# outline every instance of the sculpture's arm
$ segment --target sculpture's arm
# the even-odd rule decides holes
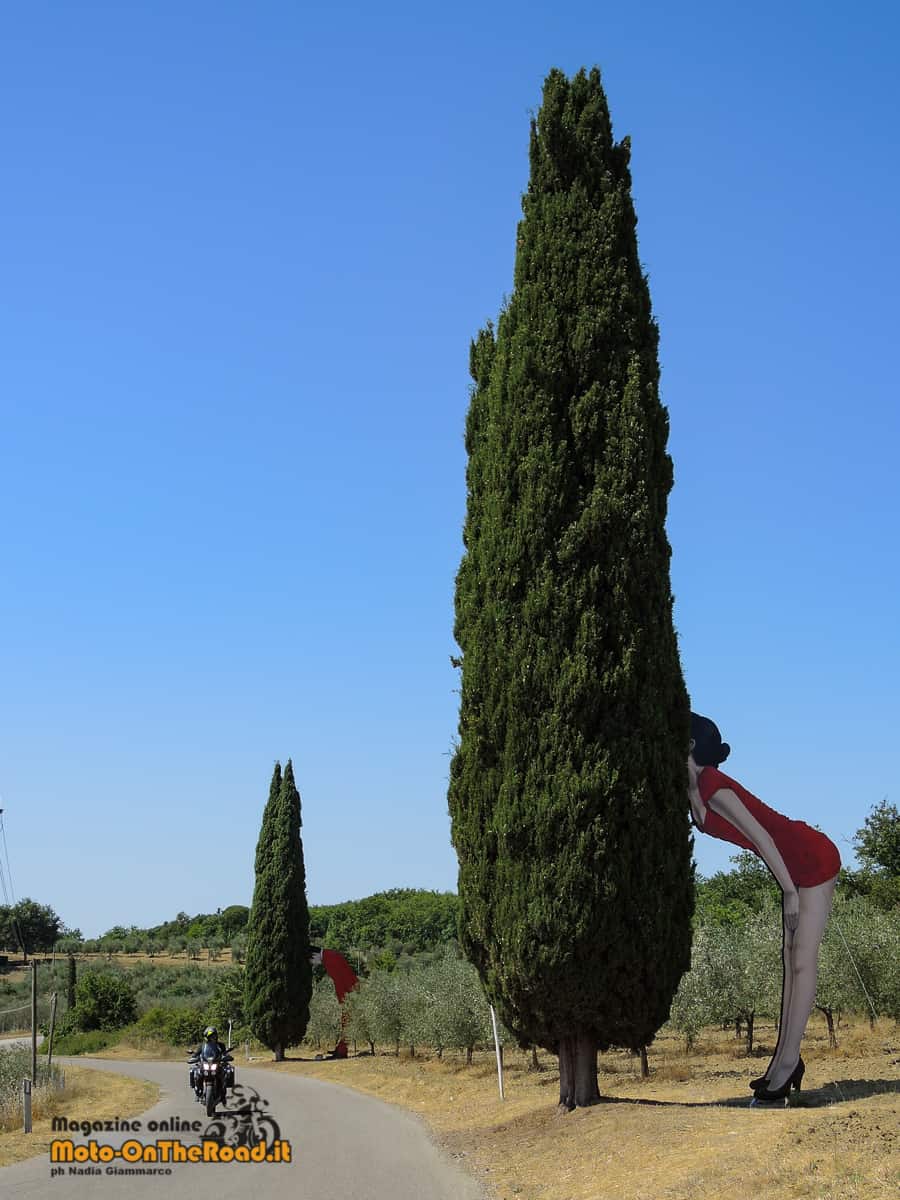
[[[796,929],[796,919],[799,912],[799,896],[782,857],[772,837],[752,815],[734,791],[724,787],[713,793],[708,802],[709,807],[727,820],[752,843],[778,882],[785,897],[784,911],[786,924],[789,929]]]

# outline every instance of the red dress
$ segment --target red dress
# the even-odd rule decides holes
[[[347,994],[355,988],[358,982],[357,976],[343,955],[336,951],[325,949],[322,953],[322,964],[334,985],[337,998],[342,1007],[341,1014],[341,1030],[347,1025],[348,1015],[343,1008],[343,1003]],[[341,1035],[332,1053],[337,1058],[344,1059],[348,1057],[348,1048],[345,1039]]]
[[[838,849],[827,836],[803,822],[790,819],[770,808],[732,779],[714,767],[704,767],[698,778],[700,796],[708,810],[702,832],[759,854],[757,848],[726,819],[709,807],[709,800],[719,789],[729,789],[737,795],[749,812],[772,838],[796,887],[811,888],[826,882],[836,876],[841,865]]]
[[[327,973],[333,982],[338,1001],[342,1003],[349,992],[354,989],[358,981],[355,973],[343,955],[336,951],[325,949],[322,953],[322,963]]]

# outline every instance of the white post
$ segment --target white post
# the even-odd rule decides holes
[[[504,1095],[503,1076],[503,1071],[499,1040],[497,1024],[495,1011],[493,1005],[490,1005],[490,1009],[497,1064],[499,1092],[501,1100],[505,1099]]]
[[[232,1044],[232,1039],[233,1019],[229,1019],[228,1035],[226,1044],[227,1048],[230,1048]]]

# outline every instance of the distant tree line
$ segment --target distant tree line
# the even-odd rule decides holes
[[[326,906],[310,906],[310,942],[342,951],[365,971],[367,965],[392,965],[403,958],[430,952],[456,940],[458,901],[454,894],[412,889],[393,889],[367,897]],[[37,950],[87,953],[164,954],[197,957],[211,949],[214,961],[224,947],[230,947],[234,961],[242,962],[246,948],[246,933],[250,908],[235,904],[212,914],[199,914],[193,917],[181,911],[174,919],[149,928],[115,925],[98,938],[84,939],[78,930],[67,930],[51,908],[23,900],[16,911],[28,905],[40,910],[41,916],[21,920]],[[0,907],[0,943],[11,949],[20,948],[8,919],[3,918],[9,911]]]

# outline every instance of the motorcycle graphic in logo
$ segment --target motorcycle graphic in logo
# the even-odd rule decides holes
[[[274,1119],[264,1111],[270,1102],[260,1097],[259,1093],[252,1087],[238,1084],[233,1088],[229,1103],[237,1106],[220,1112],[201,1134],[201,1139],[214,1141],[223,1146],[235,1147],[242,1146],[252,1147],[263,1141],[269,1150],[281,1138],[280,1128]]]

